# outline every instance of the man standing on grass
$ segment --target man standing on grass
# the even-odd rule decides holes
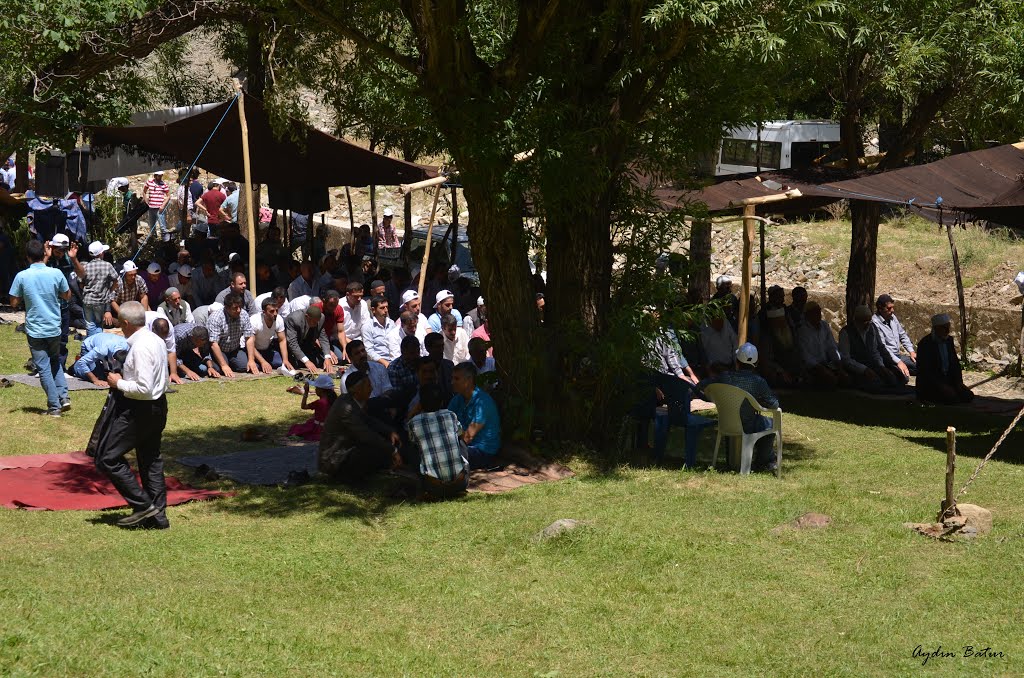
[[[87,335],[91,336],[101,332],[104,326],[109,327],[113,325],[110,302],[118,281],[118,275],[112,264],[105,260],[104,255],[111,248],[99,241],[93,241],[89,246],[89,252],[92,258],[83,266],[84,276],[80,276],[83,292],[83,303]]]
[[[131,514],[116,521],[119,527],[137,527],[149,521],[148,526],[163,530],[170,526],[166,516],[166,491],[160,447],[162,435],[167,419],[167,403],[165,395],[168,385],[165,342],[146,328],[145,309],[137,302],[126,302],[119,313],[119,323],[129,346],[122,373],[112,372],[106,376],[112,392],[112,401],[101,413],[94,435],[96,442],[93,452],[97,468],[106,475],[132,509]],[[124,456],[132,449],[136,451],[141,487]]]
[[[47,415],[58,417],[71,407],[67,385],[60,359],[61,327],[61,300],[70,300],[71,290],[65,277],[58,269],[49,267],[43,262],[47,258],[49,246],[32,239],[26,246],[26,254],[30,266],[16,275],[10,289],[11,303],[16,310],[21,303],[25,306],[26,316],[25,331],[33,361],[47,398]]]

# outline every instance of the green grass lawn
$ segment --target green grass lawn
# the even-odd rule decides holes
[[[961,482],[1005,427],[1006,419],[839,396],[786,397],[784,479],[620,465],[609,472],[578,456],[566,460],[579,474],[574,479],[440,504],[407,504],[317,483],[290,490],[207,484],[237,490],[235,497],[170,508],[171,531],[127,532],[115,529],[103,513],[0,510],[0,675],[7,676],[765,676],[1024,675],[1021,580],[1024,570],[1024,433],[1015,432],[973,487],[968,499],[994,510],[994,533],[971,543],[938,543],[909,532],[901,523],[932,519],[941,498],[946,424],[960,429]],[[237,441],[241,430],[255,422],[281,430],[303,417],[284,377],[262,381],[188,386],[171,395],[166,457],[257,446]],[[72,414],[56,422],[30,411],[44,403],[41,391],[19,386],[0,391],[0,455],[82,450],[104,394],[74,392]],[[24,337],[0,325],[0,372],[14,371],[24,360]],[[772,534],[770,529],[807,511],[828,513],[834,524],[823,530]],[[913,658],[916,646],[960,652],[965,645],[1002,652],[1004,658]],[[534,534],[559,517],[586,520],[588,526],[549,543],[534,542]],[[702,440],[701,456],[710,458],[713,431]]]

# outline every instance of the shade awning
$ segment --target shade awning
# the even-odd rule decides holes
[[[254,183],[291,188],[381,185],[396,185],[415,182],[436,177],[438,172],[430,168],[379,154],[320,131],[305,123],[292,119],[282,138],[277,137],[261,100],[243,93],[250,148],[251,177]],[[159,116],[140,116],[138,124],[122,127],[87,126],[86,131],[91,138],[93,153],[99,157],[114,154],[119,147],[130,152],[166,160],[168,164],[189,165],[199,156],[198,166],[225,177],[241,179],[243,174],[240,122],[235,99],[220,104],[195,107],[196,112],[168,122]],[[204,151],[203,146],[216,128],[215,133]]]

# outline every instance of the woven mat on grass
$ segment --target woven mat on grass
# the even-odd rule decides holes
[[[478,492],[490,494],[497,494],[507,492],[523,486],[544,482],[561,480],[576,475],[568,468],[558,464],[550,463],[531,469],[513,463],[499,470],[491,471],[476,470],[471,472],[468,490],[472,492]]]
[[[191,467],[207,466],[219,475],[240,483],[256,485],[276,485],[285,483],[292,471],[300,472],[304,470],[312,476],[317,473],[317,444],[308,445],[288,446],[243,451],[225,455],[213,455],[182,457],[175,459],[177,463]]]

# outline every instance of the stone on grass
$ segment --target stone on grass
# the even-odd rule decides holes
[[[557,538],[580,527],[583,523],[574,519],[559,519],[554,522],[542,530],[537,536],[537,541],[544,541]]]
[[[802,515],[793,520],[773,528],[772,533],[776,535],[788,530],[814,529],[827,527],[832,521],[831,517],[827,515],[813,512],[809,512]]]
[[[964,531],[968,528],[974,528],[979,536],[991,532],[993,524],[991,511],[982,507],[972,504],[956,504],[961,516],[965,521]]]

